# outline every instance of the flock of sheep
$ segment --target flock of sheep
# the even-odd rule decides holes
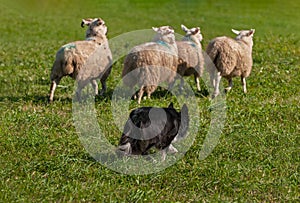
[[[203,38],[199,27],[189,29],[183,25],[180,25],[186,36],[180,41],[176,41],[173,28],[169,26],[153,27],[153,29],[156,33],[152,42],[148,42],[137,46],[132,49],[125,58],[122,76],[124,84],[131,88],[138,84],[140,89],[135,96],[139,104],[144,93],[146,93],[149,98],[161,82],[165,82],[172,86],[179,74],[181,81],[181,88],[184,82],[182,77],[193,75],[197,86],[197,90],[200,90],[199,78],[202,76],[205,63],[201,43]],[[86,39],[83,41],[77,41],[64,45],[58,50],[54,64],[50,75],[51,83],[49,102],[53,101],[54,93],[57,86],[62,78],[68,75],[77,80],[77,86],[76,95],[79,100],[81,96],[81,90],[89,83],[91,83],[96,96],[98,93],[98,85],[96,80],[100,79],[102,85],[102,89],[99,94],[103,94],[106,90],[106,81],[111,71],[112,65],[112,54],[108,44],[107,33],[107,28],[104,21],[100,18],[90,19],[82,19],[81,27],[88,26],[86,33]],[[244,92],[246,93],[246,79],[250,74],[252,67],[252,57],[253,37],[255,29],[238,31],[232,30],[238,36],[234,39],[224,36],[213,39],[207,46],[206,52],[214,66],[208,65],[206,68],[210,75],[210,80],[214,90],[212,97],[216,97],[220,93],[219,86],[221,77],[227,78],[229,85],[225,90],[228,91],[232,88],[232,78],[237,76],[241,77]]]

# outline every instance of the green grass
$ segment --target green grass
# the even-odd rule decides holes
[[[135,0],[125,1],[72,1],[44,1],[14,0],[9,2],[1,0],[0,9],[1,28],[0,49],[0,155],[0,202],[66,202],[70,201],[105,202],[232,202],[296,202],[300,197],[300,156],[299,64],[300,60],[299,13],[300,6],[298,1],[227,1],[151,1],[147,3]],[[192,147],[182,159],[172,166],[158,173],[147,175],[124,175],[113,171],[95,161],[85,149],[81,143],[73,123],[72,112],[72,98],[74,81],[65,77],[60,84],[67,88],[57,88],[54,104],[47,104],[47,97],[50,86],[49,76],[56,52],[60,46],[68,42],[84,38],[84,29],[80,28],[81,19],[87,17],[103,17],[109,29],[109,39],[126,32],[168,24],[173,26],[178,33],[183,34],[180,30],[180,23],[189,26],[200,26],[204,37],[204,48],[211,38],[222,35],[235,36],[229,31],[232,29],[255,28],[253,55],[254,61],[253,71],[247,81],[248,93],[244,95],[238,78],[234,79],[234,88],[227,96],[227,119],[218,144],[212,153],[204,160],[199,159],[200,151],[209,126],[211,112],[206,108],[210,103],[209,99],[196,92],[198,104],[201,108],[200,117],[200,128]],[[96,105],[98,118],[108,123],[104,127],[110,142],[116,145],[121,134],[111,121],[112,117],[110,110],[111,94],[119,81],[122,67],[120,60],[114,66],[108,82],[108,93],[103,97],[97,98]],[[164,92],[157,92],[151,100],[143,101],[142,105],[166,106],[174,98]],[[190,84],[195,89],[193,81],[189,79]],[[132,108],[138,105],[131,103]]]

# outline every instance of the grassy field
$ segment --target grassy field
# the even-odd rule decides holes
[[[300,197],[300,122],[299,95],[300,29],[300,5],[298,1],[216,1],[154,0],[147,3],[136,0],[106,0],[100,1],[88,0],[60,1],[0,0],[1,37],[0,42],[0,155],[0,202],[162,202],[297,202]],[[115,172],[95,161],[82,145],[73,124],[72,111],[72,99],[74,81],[69,78],[64,78],[56,92],[53,104],[48,104],[47,97],[50,86],[49,76],[56,52],[60,46],[66,43],[84,38],[85,30],[80,27],[81,18],[100,17],[104,19],[109,29],[109,38],[115,37],[123,33],[167,24],[172,25],[179,34],[183,34],[179,27],[182,23],[189,27],[200,26],[204,37],[203,47],[213,38],[221,35],[234,36],[229,30],[255,28],[253,55],[254,62],[252,74],[248,79],[248,94],[244,95],[238,78],[234,79],[235,86],[227,96],[227,118],[218,144],[212,153],[204,160],[199,160],[199,154],[209,126],[210,118],[208,107],[210,103],[209,98],[195,91],[198,103],[201,107],[200,118],[200,128],[195,141],[186,155],[172,166],[158,173],[146,175],[126,175]],[[110,109],[111,95],[120,78],[122,66],[119,60],[114,64],[112,73],[108,81],[108,92],[96,100],[97,115],[107,123],[104,127],[112,144],[116,145],[121,134],[111,122],[112,116]],[[152,105],[165,106],[174,98],[162,91],[155,94],[151,100],[142,101],[142,106]],[[191,85],[196,90],[192,79],[188,79]],[[133,101],[132,107],[137,106]]]

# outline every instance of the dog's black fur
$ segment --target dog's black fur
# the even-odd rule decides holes
[[[187,132],[189,123],[188,107],[184,104],[181,110],[181,112],[177,112],[174,108],[172,102],[167,108],[143,107],[136,109],[131,112],[129,117],[125,125],[122,136],[119,143],[119,150],[123,151],[127,155],[133,154],[136,155],[145,155],[149,153],[150,148],[154,147],[158,149],[163,151],[163,159],[165,159],[166,153],[168,149],[177,151],[171,144],[175,137],[177,141],[177,139],[185,136]],[[162,110],[166,113],[162,116],[159,112],[162,112]],[[151,115],[150,110],[152,113]]]

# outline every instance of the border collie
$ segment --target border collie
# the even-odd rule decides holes
[[[186,104],[183,105],[181,111],[177,112],[174,108],[171,102],[167,108],[147,107],[143,107],[135,109],[131,112],[129,117],[124,127],[123,133],[120,140],[118,149],[125,155],[147,155],[152,147],[154,147],[162,152],[162,160],[164,161],[166,157],[167,152],[176,153],[177,149],[171,144],[179,139],[184,137],[187,133],[189,125],[189,120],[188,109]]]

